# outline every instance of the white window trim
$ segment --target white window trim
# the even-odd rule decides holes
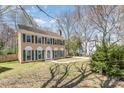
[[[25,50],[26,52],[26,61],[32,61],[32,50]],[[27,52],[30,51],[31,51],[31,59],[29,60],[27,60]]]
[[[26,42],[29,42],[27,40],[27,36],[31,37],[30,38],[30,42],[32,42],[32,36],[30,35],[26,35]]]
[[[26,56],[25,60],[28,61],[32,61],[32,52],[33,48],[30,46],[26,46],[25,49],[25,54],[26,52],[25,56]],[[31,51],[31,60],[27,60],[27,51]]]
[[[42,50],[38,50],[37,49],[37,53],[38,59],[36,60],[41,60],[42,58]],[[41,52],[41,59],[39,59],[39,51]]]
[[[52,49],[49,45],[46,49],[46,59],[52,59]],[[48,58],[47,53],[47,51],[50,51],[50,58]]]

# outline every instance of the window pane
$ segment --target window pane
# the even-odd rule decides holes
[[[47,44],[50,44],[50,38],[47,38]]]
[[[38,51],[38,59],[41,59],[41,51]]]
[[[47,58],[50,58],[50,51],[48,49],[47,54]]]
[[[27,37],[27,42],[31,42],[31,38],[28,34]]]
[[[47,42],[47,38],[45,36],[45,45]]]
[[[41,43],[41,39],[42,38],[38,37],[38,43]]]
[[[31,51],[29,49],[27,52],[27,60],[31,60]]]
[[[54,37],[53,39],[53,46],[54,44]]]

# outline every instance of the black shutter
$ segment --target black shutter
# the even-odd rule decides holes
[[[37,43],[37,36],[35,36],[35,43]]]
[[[34,60],[34,50],[32,50],[32,60]]]
[[[37,50],[35,50],[35,58],[37,61]]]
[[[42,55],[41,53],[42,57],[42,60],[44,60],[44,50],[42,50]]]
[[[32,34],[32,43],[34,43],[34,36]]]
[[[26,59],[26,53],[24,49],[23,51],[23,61],[27,60]]]
[[[42,37],[42,44],[44,44],[44,37]]]
[[[27,41],[26,40],[26,36],[27,35],[23,34],[23,42]]]
[[[54,44],[54,37],[53,39],[53,46]]]

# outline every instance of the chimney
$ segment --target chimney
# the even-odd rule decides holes
[[[59,28],[59,35],[62,36],[62,32]]]

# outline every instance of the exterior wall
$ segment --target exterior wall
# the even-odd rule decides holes
[[[54,38],[63,40],[63,38],[62,37],[58,38],[60,37],[55,37],[41,34],[29,31],[23,30],[19,30],[18,35],[18,50],[19,50],[18,54],[18,58],[20,62],[23,62],[23,50],[26,48],[24,47],[31,46],[33,50],[35,50],[39,47],[43,48],[45,51],[43,52],[45,52],[44,56],[46,61],[46,56],[47,56],[46,52],[46,48],[50,47],[52,51],[53,50],[56,48],[60,49],[59,50],[63,48],[64,49],[65,49],[64,45],[55,45],[45,44],[41,44],[37,43],[36,45],[35,41],[35,37],[34,40],[34,43],[30,42],[23,42],[22,34],[25,33],[23,34],[32,35],[36,36],[35,35],[39,36],[43,37],[42,36],[50,38]],[[34,61],[36,61],[36,60],[34,56]],[[35,52],[34,51],[34,55],[35,57]]]
[[[21,49],[22,51],[21,47],[22,45],[21,34],[22,33],[18,32],[18,58],[19,62],[22,62],[22,54]]]
[[[17,55],[15,54],[11,54],[7,55],[0,55],[0,62],[9,61],[13,61],[18,59]]]

